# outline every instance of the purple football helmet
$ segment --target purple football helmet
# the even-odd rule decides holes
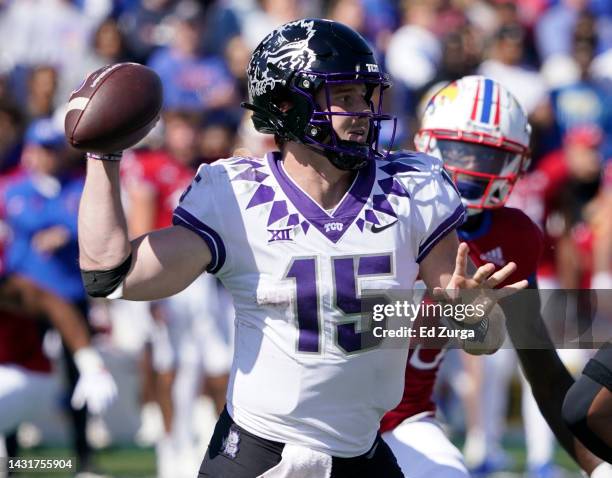
[[[241,104],[254,112],[252,119],[256,129],[263,133],[275,134],[280,140],[299,142],[325,156],[339,169],[352,170],[361,168],[375,157],[384,157],[387,153],[379,151],[379,136],[382,120],[393,121],[393,137],[395,133],[395,118],[383,112],[383,91],[391,85],[388,75],[382,73],[372,51],[364,39],[350,28],[340,23],[321,19],[303,19],[282,25],[266,37],[254,51],[247,70],[248,78],[249,102]],[[358,83],[366,86],[366,100],[370,106],[370,111],[348,112],[330,112],[330,85]],[[366,143],[339,139],[333,129],[331,119],[333,115],[368,117],[370,125]],[[325,91],[326,105],[319,105],[315,99],[317,93],[322,87]],[[291,106],[283,112],[279,105],[285,102]],[[373,95],[377,87],[379,94]]]

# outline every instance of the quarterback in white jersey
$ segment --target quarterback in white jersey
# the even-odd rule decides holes
[[[419,262],[441,238],[463,221],[464,209],[449,177],[443,173],[441,161],[419,153],[407,153],[391,161],[375,160],[359,171],[345,196],[331,212],[325,211],[285,173],[280,153],[270,153],[264,158],[234,158],[203,166],[175,212],[174,224],[182,225],[199,234],[209,245],[213,258],[209,267],[231,292],[236,308],[236,345],[228,395],[228,411],[236,423],[266,439],[302,444],[335,456],[348,457],[364,454],[374,441],[382,414],[399,402],[403,389],[402,379],[407,350],[385,349],[373,335],[357,330],[362,308],[360,289],[411,289],[419,270]]]
[[[226,410],[221,415],[200,470],[200,477],[265,478],[306,477],[310,478],[403,477],[389,447],[376,435],[381,414],[396,405],[402,394],[407,349],[386,348],[361,321],[361,294],[364,289],[411,289],[418,273],[430,289],[493,288],[514,271],[514,263],[495,273],[491,263],[478,269],[471,278],[466,273],[467,245],[460,245],[452,230],[462,222],[465,212],[458,194],[438,159],[413,152],[393,157],[378,150],[380,122],[394,119],[383,113],[382,91],[390,85],[363,38],[346,26],[329,20],[305,19],[283,25],[266,37],[252,55],[248,70],[249,102],[242,105],[252,110],[254,126],[261,132],[275,134],[280,151],[262,158],[236,157],[201,167],[174,213],[174,226],[128,241],[119,200],[117,155],[90,155],[79,217],[81,267],[89,293],[133,300],[149,300],[171,295],[183,289],[205,270],[217,275],[233,296],[236,309],[235,350]],[[507,293],[526,286],[525,281],[511,285]]]

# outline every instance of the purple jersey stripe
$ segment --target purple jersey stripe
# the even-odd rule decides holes
[[[463,205],[460,205],[449,217],[442,222],[419,248],[419,253],[415,262],[420,263],[439,241],[445,237],[448,233],[462,224],[465,218],[466,211]]]
[[[212,258],[210,263],[206,269],[208,272],[213,274],[219,271],[225,263],[226,255],[226,249],[222,240],[218,233],[211,228],[200,221],[181,207],[177,207],[174,212],[173,219],[173,224],[185,227],[191,230],[200,236],[206,243],[210,250]]]

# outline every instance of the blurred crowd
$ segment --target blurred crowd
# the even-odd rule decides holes
[[[112,311],[105,302],[88,303],[81,282],[77,259],[76,219],[84,169],[82,153],[68,147],[63,134],[64,107],[69,96],[87,74],[107,64],[130,61],[146,64],[160,75],[164,90],[164,107],[161,120],[149,136],[126,155],[122,166],[129,228],[132,237],[170,224],[172,211],[198,165],[240,152],[258,155],[275,148],[273,137],[257,134],[240,102],[246,100],[246,68],[251,52],[267,33],[285,22],[308,16],[328,18],[350,25],[369,41],[394,83],[386,108],[400,119],[393,148],[413,149],[412,141],[419,124],[419,116],[431,95],[449,82],[469,74],[482,74],[502,82],[520,101],[532,122],[532,159],[529,173],[517,184],[509,205],[523,209],[542,228],[548,244],[539,271],[539,283],[550,288],[612,288],[611,266],[612,204],[606,192],[612,183],[612,0],[71,0],[0,0],[0,200],[3,274],[21,274],[81,308],[92,332],[110,335],[121,345],[123,325],[108,316],[137,313]],[[158,371],[157,390],[170,401],[172,378],[162,379],[171,365],[154,365],[151,356],[142,367],[144,376]],[[225,383],[223,378],[209,382],[207,390],[220,407]],[[158,324],[172,307],[151,305],[146,312]],[[176,415],[160,401],[166,432]],[[140,393],[142,403],[154,400],[150,382]],[[213,366],[211,377],[223,377],[229,364]],[[382,130],[383,140],[389,142],[393,132]]]

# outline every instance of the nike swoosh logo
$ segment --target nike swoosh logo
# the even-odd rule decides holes
[[[399,221],[397,220],[393,222],[385,225],[383,226],[379,226],[375,224],[372,224],[371,229],[372,232],[374,233],[378,233],[383,231],[388,228],[389,228],[394,225]]]

